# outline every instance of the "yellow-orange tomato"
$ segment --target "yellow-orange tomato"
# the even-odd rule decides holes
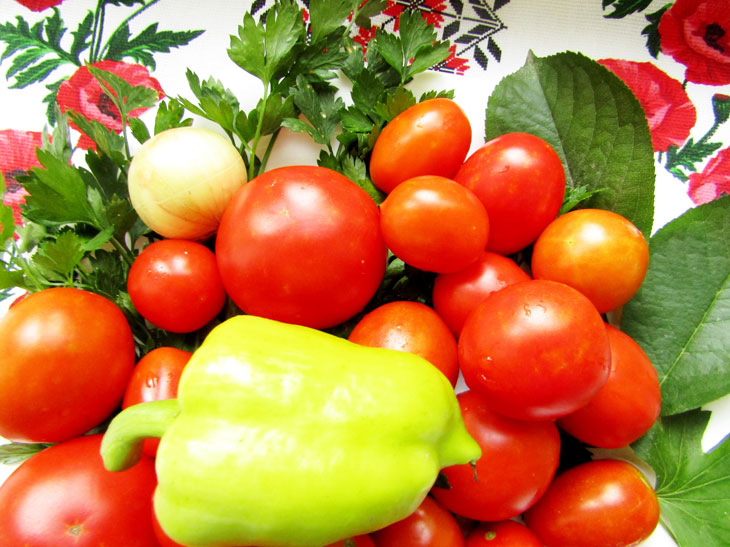
[[[558,281],[573,287],[590,299],[600,313],[604,313],[620,307],[633,297],[643,281],[649,264],[649,245],[640,230],[624,217],[611,211],[596,209],[581,209],[572,211],[559,217],[547,226],[535,243],[532,258],[532,272],[534,278]]]

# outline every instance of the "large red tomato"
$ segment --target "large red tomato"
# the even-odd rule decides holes
[[[607,459],[593,461],[578,465],[557,476],[545,494],[525,515],[525,520],[529,528],[533,530],[547,547],[618,547],[634,545],[650,536],[658,524],[660,511],[656,494],[638,469],[624,461]]]
[[[83,290],[71,288],[51,288],[30,295],[11,307],[0,321],[0,436],[17,441],[58,442],[83,434],[99,424],[112,413],[120,402],[135,363],[135,351],[132,333],[126,318],[117,306],[102,296]]]
[[[370,172],[374,185],[388,194],[402,181],[421,175],[436,175],[450,178],[457,171],[467,155],[471,144],[471,127],[468,118],[454,100],[443,98],[436,98],[421,102],[409,108],[397,116],[386,125],[376,140],[370,159]]]
[[[114,473],[105,469],[99,452],[102,434],[79,437],[50,447],[34,455],[19,466],[0,487],[0,547],[66,547],[157,547],[152,521],[152,495],[156,485],[154,461],[145,455],[135,466],[124,472]]]
[[[311,166],[290,166],[266,172],[247,183],[232,199],[225,211],[219,227],[216,244],[216,255],[225,288],[232,299],[246,313],[317,328],[332,327],[350,318],[363,309],[378,288],[385,270],[387,251],[381,234],[379,209],[367,193],[341,174],[326,168]]]
[[[457,272],[438,274],[435,279],[432,292],[433,306],[455,335],[458,336],[469,313],[483,300],[492,293],[517,282],[530,280],[530,276],[511,259],[496,253],[485,251],[474,263]]]
[[[134,261],[129,271],[127,284],[129,295],[137,311],[146,319],[156,326],[165,330],[182,333],[198,330],[212,320],[221,310],[225,304],[226,296],[220,277],[214,253],[204,245],[192,241],[176,239],[168,239],[154,242],[145,248]]]
[[[190,352],[171,347],[158,347],[149,352],[141,358],[137,364],[126,388],[122,404],[122,408],[147,401],[169,399],[177,397],[177,389],[182,371],[192,355]],[[150,456],[155,456],[159,442],[159,438],[149,438],[144,441],[143,451]]]
[[[548,487],[557,469],[560,453],[560,434],[552,421],[523,421],[500,416],[491,410],[483,397],[473,391],[464,391],[457,396],[467,431],[481,447],[482,455],[476,463],[476,470],[469,464],[450,466],[442,470],[450,485],[449,489],[434,487],[430,492],[447,509],[466,518],[483,521],[496,521],[511,518],[520,514],[537,501]]]
[[[437,368],[455,385],[459,375],[457,345],[456,340],[447,326],[434,310],[422,303],[409,301],[397,301],[382,305],[364,316],[353,329],[349,337],[350,341],[366,346],[386,348],[413,353],[424,358]]]
[[[450,179],[437,176],[420,176],[401,182],[381,204],[381,226],[386,245],[399,258],[409,265],[422,270],[441,273],[459,271],[471,264],[480,256],[486,246],[489,233],[489,223],[485,208],[472,192]]]
[[[559,156],[548,143],[535,136],[523,133],[509,133],[489,141],[469,156],[453,178],[474,192],[486,207],[490,223],[490,236],[487,249],[502,254],[510,254],[520,250],[532,243],[552,220],[556,218],[561,207],[565,191],[565,173]]]
[[[607,381],[586,405],[558,420],[558,425],[573,436],[586,443],[600,448],[618,448],[629,445],[647,432],[659,416],[661,408],[661,391],[656,370],[643,350],[631,337],[611,325],[606,325],[611,351],[611,366]]]
[[[427,496],[416,510],[406,518],[388,526],[371,534],[376,547],[462,547],[466,544],[460,527],[454,516],[450,513],[431,497]]]
[[[459,339],[459,361],[467,386],[481,394],[495,411],[514,418],[532,420],[552,420],[576,410],[587,403],[605,382],[610,368],[610,346],[603,320],[589,300],[575,289],[554,281],[530,280],[510,285],[488,296],[467,318]]]
[[[596,209],[579,209],[562,215],[548,225],[534,244],[531,264],[533,277],[537,279],[548,279],[565,283],[580,291],[592,301],[601,314],[616,309],[630,300],[643,282],[649,263],[649,246],[641,231],[627,219],[611,211]]]

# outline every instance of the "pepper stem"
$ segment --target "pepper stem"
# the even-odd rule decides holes
[[[139,460],[142,453],[143,441],[147,438],[160,438],[175,419],[179,412],[177,398],[144,402],[128,407],[114,417],[104,435],[101,445],[101,454],[105,468],[110,471],[123,471],[135,465]]]

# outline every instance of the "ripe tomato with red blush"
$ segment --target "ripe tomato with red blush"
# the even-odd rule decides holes
[[[467,318],[459,338],[459,363],[467,386],[481,395],[494,411],[517,419],[530,420],[553,420],[570,413],[587,404],[605,382],[610,368],[610,346],[603,319],[589,300],[575,289],[557,282],[541,280],[529,280],[510,285],[483,300]]]
[[[468,157],[453,178],[477,195],[486,208],[490,223],[490,233],[487,249],[504,255],[513,254],[534,242],[545,227],[557,217],[565,194],[565,173],[560,157],[548,143],[538,137],[524,133],[509,133],[490,140]]]
[[[470,122],[465,114],[455,101],[445,98],[436,98],[423,101],[407,109],[395,117],[386,125],[378,136],[372,152],[369,166],[372,180],[376,187],[389,194],[399,183],[411,178],[424,175],[435,175],[449,178],[454,175],[466,157],[470,148],[472,135]]]
[[[487,522],[481,523],[474,529],[470,533],[467,537],[466,547],[543,547],[543,543],[539,539],[527,526],[515,520],[505,520],[496,522]]]
[[[460,526],[453,515],[431,497],[427,496],[416,510],[409,516],[401,520],[371,534],[374,541],[375,547],[465,547],[465,539]]]
[[[432,291],[433,307],[458,338],[467,316],[479,303],[492,293],[517,282],[531,280],[530,276],[513,259],[486,250],[476,261],[460,271],[449,273],[437,274]]]
[[[554,423],[550,421],[529,421],[517,420],[500,415],[492,411],[484,398],[472,390],[458,393],[458,400],[467,431],[481,447],[482,455],[473,468],[470,464],[457,465],[444,468],[441,472],[447,480],[451,488],[433,487],[431,493],[441,505],[450,511],[467,518],[479,521],[497,521],[512,518],[522,513],[538,500],[548,487],[558,467],[560,454],[560,434]]]
[[[558,475],[543,496],[524,516],[527,525],[547,547],[620,547],[636,545],[650,536],[659,522],[660,509],[656,493],[639,470],[628,462],[614,459],[603,459],[580,464]]]
[[[648,431],[659,416],[661,409],[661,392],[657,372],[649,358],[639,345],[628,335],[612,325],[606,325],[611,351],[611,364],[607,381],[587,404],[574,412],[560,418],[557,422],[560,427],[574,437],[587,444],[602,448],[619,448],[631,444]]]
[[[434,310],[422,303],[411,301],[396,301],[382,305],[365,315],[356,325],[347,338],[351,341],[365,346],[386,348],[413,353],[427,360],[444,374],[452,385],[456,385],[459,372],[458,364],[457,343],[449,328]]]
[[[133,372],[126,389],[122,403],[122,408],[147,401],[169,399],[177,397],[177,389],[182,371],[192,355],[190,352],[171,347],[159,347],[150,351],[139,360]],[[143,452],[152,457],[156,455],[159,439],[155,438],[145,439],[143,446]]]
[[[450,179],[436,176],[421,176],[406,180],[398,185],[381,204],[381,228],[386,245],[399,258],[409,265],[421,270],[438,273],[459,271],[478,259],[486,246],[489,235],[489,221],[484,206],[472,192]]]

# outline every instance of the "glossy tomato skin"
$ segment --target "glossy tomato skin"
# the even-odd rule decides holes
[[[452,100],[444,98],[436,98],[421,102],[409,108],[397,116],[385,126],[377,139],[372,152],[369,166],[372,180],[376,187],[387,193],[391,192],[398,184],[410,178],[423,175],[435,175],[449,178],[454,175],[466,157],[471,145],[471,126],[467,117],[458,105]]]
[[[562,215],[548,225],[534,244],[532,258],[532,274],[537,279],[548,279],[561,282],[576,288],[591,300],[601,314],[620,307],[631,299],[642,283],[649,265],[649,250],[648,243],[639,229],[626,218],[611,211],[596,209],[579,209]]]
[[[459,271],[475,261],[485,248],[489,234],[489,221],[484,206],[472,192],[450,179],[443,177],[426,175],[409,179],[399,184],[381,204],[381,228],[386,245],[399,258],[409,265],[422,270],[441,273]]]
[[[538,137],[524,133],[508,133],[489,141],[469,156],[453,178],[476,194],[485,206],[490,220],[490,236],[487,249],[505,255],[514,253],[534,242],[545,227],[556,218],[561,207],[565,191],[565,174],[560,158],[548,143]]]
[[[152,350],[142,357],[137,364],[126,388],[122,403],[122,408],[147,401],[176,398],[181,373],[193,353],[171,347],[159,347]],[[144,441],[143,452],[152,457],[156,456],[159,439],[150,438]]]
[[[525,515],[526,523],[548,547],[620,547],[634,545],[650,536],[658,524],[660,511],[656,494],[638,469],[624,461],[607,459],[593,461],[578,465],[557,476],[546,493]]]
[[[59,442],[83,434],[99,424],[112,413],[120,402],[135,363],[135,351],[132,333],[125,316],[116,305],[102,296],[76,288],[52,288],[30,294],[0,317],[0,436],[16,441]]]
[[[383,304],[366,315],[355,325],[348,338],[351,341],[365,346],[386,348],[413,353],[427,360],[437,368],[455,385],[459,375],[457,345],[456,340],[447,326],[434,310],[422,303],[410,301],[397,301]]]
[[[447,467],[441,471],[447,478],[451,489],[433,487],[431,493],[446,509],[464,517],[481,521],[499,521],[517,516],[534,504],[547,489],[558,467],[560,452],[560,434],[552,421],[530,421],[516,420],[499,415],[490,409],[483,397],[473,391],[464,391],[457,396],[467,430],[480,446],[482,450],[482,456],[476,463],[476,482],[474,478],[474,469],[468,464]]]
[[[526,525],[514,520],[502,520],[504,521],[480,523],[475,529],[471,531],[467,539],[466,547],[543,547],[543,543],[539,539]]]
[[[619,448],[629,445],[647,432],[659,416],[661,408],[661,392],[657,373],[649,358],[641,348],[632,338],[615,327],[606,324],[611,350],[611,366],[607,381],[588,403],[574,412],[562,417],[558,421],[559,426],[574,437],[593,446],[603,448]]]
[[[413,514],[404,519],[372,533],[375,547],[462,547],[466,544],[460,527],[454,516],[450,513],[431,497],[427,496]]]
[[[134,261],[129,271],[127,285],[131,300],[138,312],[155,326],[171,332],[184,333],[200,329],[214,318],[225,305],[226,294],[219,274],[215,255],[209,248],[200,243],[184,240],[167,239],[154,242],[145,248]]]
[[[517,282],[531,280],[530,275],[520,268],[515,261],[510,258],[485,250],[476,261],[462,270],[455,272],[436,275],[432,292],[433,307],[458,338],[467,316],[479,303],[492,293]]]
[[[610,346],[603,319],[587,298],[571,287],[554,281],[530,280],[510,285],[486,298],[467,318],[459,339],[459,362],[467,386],[480,393],[495,411],[517,419],[532,420],[553,420],[570,413],[585,405],[606,381],[610,366]]]
[[[50,447],[34,455],[19,466],[0,488],[0,546],[59,547],[157,547],[152,521],[152,496],[156,483],[153,459],[145,456],[134,466],[125,472],[113,473],[105,469],[99,452],[102,434],[78,437]]]
[[[352,181],[332,170],[314,166],[291,166],[271,170],[253,179],[236,194],[227,207],[219,227],[216,244],[216,255],[224,285],[231,298],[246,313],[316,328],[327,328],[343,322],[362,310],[378,288],[384,274],[387,252],[380,230],[380,212],[374,201]]]

